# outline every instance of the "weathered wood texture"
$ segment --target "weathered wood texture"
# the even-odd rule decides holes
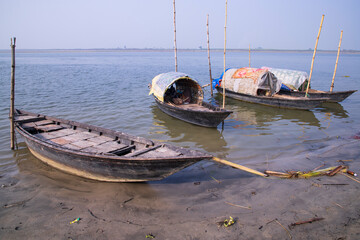
[[[15,147],[15,129],[14,118],[14,114],[15,106],[14,108],[15,100],[15,52],[16,42],[16,38],[12,38],[14,39],[11,39],[11,86],[10,113],[10,124],[11,144],[11,149],[14,149]]]
[[[339,58],[340,51],[342,39],[343,31],[341,31],[340,39],[338,48],[337,57],[335,65],[334,72],[331,85],[330,90],[330,92],[332,92],[334,87],[334,81],[337,69],[338,62]]]
[[[207,49],[208,55],[209,71],[210,82],[211,92],[211,96],[213,96],[212,78],[211,67],[210,55],[210,51],[209,34],[209,14],[207,14]]]
[[[317,47],[320,35],[323,22],[324,19],[324,15],[322,15],[322,17],[318,33],[315,46],[313,54],[311,66],[310,73],[307,86],[306,91],[305,97],[306,96],[307,96],[309,90],[312,74],[314,62],[315,56],[316,55]]]
[[[225,109],[220,108],[205,102],[202,102],[198,104],[191,104],[177,105],[165,103],[160,101],[155,97],[155,100],[159,108],[165,113],[175,118],[197,125],[205,127],[217,127],[220,123],[224,121],[227,116],[232,112]]]
[[[177,57],[177,50],[176,35],[176,13],[175,4],[175,0],[173,0],[173,15],[174,21],[173,19],[174,25],[174,45],[175,61],[175,72],[179,71],[178,70]]]
[[[327,102],[341,102],[352,94],[358,90],[340,91],[336,91],[330,92],[320,91],[312,89],[309,89],[308,96],[306,97],[311,98],[319,98],[323,99]],[[279,94],[292,96],[295,97],[302,97],[305,95],[305,91],[280,91]]]
[[[224,73],[222,82],[223,80],[223,86],[227,86],[225,85],[226,77],[225,79],[226,69],[226,34],[227,18],[227,0],[226,0],[225,11],[225,18],[224,35],[224,57],[223,61],[224,61],[223,71]],[[225,108],[225,95],[226,97],[225,87],[223,90],[223,101],[222,108]]]
[[[236,92],[226,89],[226,96],[232,98],[243,101],[265,105],[270,106],[283,108],[300,109],[306,110],[311,109],[318,106],[328,99],[311,98],[301,97],[295,97],[277,94],[271,97],[265,96],[255,96]],[[218,92],[221,93],[223,92],[223,88],[217,87]]]
[[[19,110],[16,110],[15,118],[18,132],[23,136],[31,152],[38,158],[44,162],[63,171],[83,177],[102,181],[123,182],[129,182],[159,180],[176,172],[194,163],[203,159],[209,159],[213,156],[199,151],[177,147],[166,144],[154,142],[148,139],[129,135],[128,134],[81,123],[51,117]]]

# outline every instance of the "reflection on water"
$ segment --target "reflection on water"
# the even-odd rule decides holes
[[[196,147],[212,153],[215,152],[221,152],[224,154],[227,150],[227,143],[219,130],[215,128],[209,128],[197,126],[174,118],[164,113],[154,104],[150,107],[153,114],[153,119],[154,131],[158,134],[164,134],[168,136],[172,139],[172,142],[182,143],[185,142],[189,142],[194,143]]]
[[[347,118],[349,117],[348,113],[341,104],[342,103],[323,103],[320,108],[318,108],[314,111],[318,111],[326,114],[327,115],[331,115],[335,116],[339,118]]]
[[[234,121],[231,127],[238,128],[242,128],[247,127],[253,125],[256,127],[260,127],[264,128],[268,127],[271,122],[284,120],[288,120],[296,123],[300,125],[308,125],[313,126],[320,127],[321,125],[318,119],[317,119],[312,111],[308,111],[288,109],[279,108],[264,106],[259,104],[255,104],[249,103],[227,98],[226,101],[226,108],[234,112],[228,117]],[[219,98],[218,94],[215,98]]]

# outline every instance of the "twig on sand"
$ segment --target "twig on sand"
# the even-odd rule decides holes
[[[352,160],[337,160],[337,162],[350,162],[354,160]]]
[[[273,176],[283,178],[291,178],[292,175],[288,173],[278,172],[276,171],[266,170],[265,173],[266,174],[270,176]]]
[[[276,219],[275,220],[287,233],[288,234],[290,239],[292,239],[292,237],[289,231]]]
[[[132,201],[134,198],[132,197],[124,201],[123,202],[121,205],[121,207],[125,207],[123,206],[128,202]]]
[[[268,170],[264,172],[270,176],[273,176],[281,178],[306,178],[322,176],[322,175],[333,176],[338,173],[340,172],[344,172],[348,171],[347,166],[341,165],[339,166],[330,167],[323,169],[319,169],[315,171],[304,172],[302,171],[287,171],[286,173],[282,172],[270,171]]]
[[[292,237],[289,231],[275,218],[275,219],[267,223],[266,224],[266,225],[272,222],[276,221],[287,233],[290,239],[292,239]]]
[[[340,207],[341,208],[345,208],[339,204],[335,202],[332,203],[334,204]]]
[[[105,221],[107,220],[103,219],[102,219],[93,214],[93,213],[89,208],[88,211],[90,214],[92,216],[97,219]]]
[[[319,170],[320,168],[325,166],[325,164],[323,164],[317,167],[312,170],[313,171]]]
[[[340,183],[338,184],[321,184],[324,185],[333,185],[337,186],[350,185],[348,184]]]
[[[115,221],[127,224],[131,225],[142,226],[143,226],[143,225],[135,223],[132,222],[128,220],[124,221],[120,220],[112,220]]]
[[[341,165],[337,167],[330,171],[327,175],[329,176],[333,176],[339,172],[346,167]]]
[[[229,203],[230,202],[225,202],[226,204],[237,207],[247,209],[251,209],[250,205],[249,207],[248,207],[235,204]]]
[[[305,224],[307,223],[311,223],[317,221],[323,220],[325,218],[313,218],[305,221],[301,221],[290,224],[291,228],[292,227],[299,225]]]
[[[222,182],[216,179],[212,176],[209,176],[219,184]]]
[[[32,199],[28,199],[23,201],[13,203],[11,204],[6,204],[2,207],[5,208],[9,208],[22,205],[29,201],[30,200]]]
[[[352,177],[347,174],[340,172],[340,174],[341,174],[359,183],[360,183],[360,181]]]

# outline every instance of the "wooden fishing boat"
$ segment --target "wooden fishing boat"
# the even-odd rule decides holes
[[[277,94],[270,96],[259,96],[247,94],[240,93],[225,89],[225,93],[226,97],[228,97],[239,100],[247,102],[260,104],[269,106],[282,108],[297,109],[308,110],[317,107],[327,100],[323,98],[317,98],[295,97],[285,95]],[[222,87],[215,87],[220,94],[224,93]]]
[[[331,91],[333,92],[327,91],[322,91],[313,89],[309,89],[308,94],[308,98],[320,98],[324,99],[328,102],[341,102],[352,94],[358,90],[338,91]],[[306,91],[294,91],[292,90],[288,91],[284,90],[280,90],[279,94],[284,95],[286,95],[294,97],[303,97],[306,95]]]
[[[309,98],[322,98],[329,102],[341,102],[352,94],[358,90],[340,91],[322,91],[309,88],[307,96],[305,90],[303,91],[307,86],[308,82],[308,74],[303,71],[284,69],[271,68],[267,67],[262,67],[262,69],[266,69],[273,73],[276,77],[283,85],[278,94],[285,95],[296,97],[304,97],[306,96]]]
[[[40,160],[53,167],[68,173],[91,179],[102,181],[117,182],[137,182],[159,180],[199,161],[212,158],[209,154],[200,151],[182,148],[119,132],[73,121],[66,120],[20,110],[16,110],[14,116],[16,129],[23,136],[28,147],[31,153]]]
[[[314,108],[320,105],[328,99],[324,98],[316,98],[296,97],[278,94],[281,87],[281,82],[277,80],[274,74],[266,69],[246,68],[241,68],[239,69],[229,69],[219,78],[214,80],[213,86],[214,85],[219,93],[223,95],[223,85],[225,85],[225,94],[228,97],[243,101],[281,108],[302,109],[306,110]],[[225,84],[223,83],[225,77]]]
[[[197,125],[207,127],[217,127],[232,112],[203,101],[203,91],[200,85],[193,79],[186,74],[177,72],[171,72],[158,75],[152,80],[150,94],[149,95],[153,94],[157,105],[165,113],[175,118]]]

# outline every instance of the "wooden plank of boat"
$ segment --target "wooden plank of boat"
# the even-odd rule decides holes
[[[115,182],[133,182],[159,180],[172,174],[188,166],[204,159],[211,159],[212,155],[195,150],[182,148],[119,132],[90,125],[33,113],[20,110],[16,110],[15,117],[17,131],[23,136],[30,151],[33,155],[42,161],[58,169],[68,173],[95,180]]]
[[[167,114],[178,119],[197,125],[205,127],[216,127],[232,112],[212,105],[205,102],[198,104],[188,104],[178,105],[166,103],[159,101],[155,96],[155,101],[160,109]]]
[[[227,97],[233,98],[239,100],[254,103],[270,106],[283,108],[300,109],[306,110],[314,108],[320,105],[328,99],[322,98],[314,98],[296,97],[276,94],[272,97],[268,96],[256,96],[242,93],[238,93],[225,88],[225,93]],[[221,95],[223,92],[223,88],[218,86],[216,88]]]
[[[308,96],[310,98],[323,98],[328,102],[341,102],[352,94],[358,90],[340,91],[336,91],[330,92],[322,91],[311,89],[309,89]],[[305,91],[290,91],[280,90],[279,94],[287,95],[295,97],[304,97],[306,93]]]
[[[25,123],[32,123],[37,121],[41,121],[45,119],[44,117],[35,116],[31,116],[24,115],[20,116],[14,121],[20,124]]]
[[[207,111],[211,112],[215,112],[214,110],[207,108],[202,105],[198,104],[184,104],[182,105],[178,105],[178,107],[183,109],[186,110],[201,111],[205,112]]]

